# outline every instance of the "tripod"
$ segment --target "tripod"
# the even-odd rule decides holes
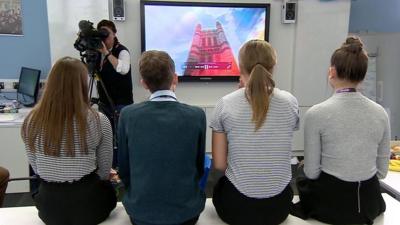
[[[99,65],[100,61],[100,53],[95,50],[86,50],[85,53],[80,52],[81,60],[87,66],[90,78],[89,85],[89,94],[90,104],[92,107],[95,103],[100,107],[100,103],[98,98],[94,98],[92,97],[94,86],[94,81],[97,80],[101,87],[104,93],[109,104],[109,108],[111,109],[111,115],[112,121],[113,137],[113,144],[114,154],[118,148],[118,139],[116,134],[118,127],[118,122],[119,114],[116,107],[105,86],[105,85],[98,72],[100,67]],[[113,169],[116,165],[116,160],[113,159]],[[98,93],[98,86],[96,86]]]

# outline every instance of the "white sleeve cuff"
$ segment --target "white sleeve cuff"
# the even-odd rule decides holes
[[[118,65],[117,63],[116,71],[121,74],[124,75],[128,73],[130,69],[130,55],[128,51],[127,50],[123,50],[119,53],[118,60]]]

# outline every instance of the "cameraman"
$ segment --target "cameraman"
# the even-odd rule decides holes
[[[111,21],[107,20],[101,20],[97,26],[97,30],[107,30],[108,34],[107,38],[103,39],[103,47],[97,51],[102,53],[99,72],[101,78],[104,84],[106,91],[103,88],[99,83],[97,84],[99,97],[99,110],[107,116],[112,124],[113,132],[117,132],[114,129],[114,121],[118,122],[118,115],[122,108],[133,103],[132,82],[130,59],[130,55],[128,49],[119,42],[116,36],[116,32],[117,32],[115,24]],[[107,92],[116,108],[113,109],[112,105],[106,95]],[[117,166],[115,156],[113,162],[113,167]],[[117,155],[115,151],[113,155]],[[114,116],[116,116],[115,121]]]

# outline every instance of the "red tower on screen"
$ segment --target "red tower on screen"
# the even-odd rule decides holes
[[[184,75],[193,76],[238,76],[240,73],[231,48],[220,23],[216,21],[216,29],[202,30],[201,24],[197,24],[193,38],[191,47],[187,61],[184,66]]]

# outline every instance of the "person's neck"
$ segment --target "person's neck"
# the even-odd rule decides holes
[[[340,89],[352,88],[356,89],[358,85],[358,83],[355,83],[343,81],[341,82],[337,82],[334,86],[335,91],[342,90]]]
[[[169,91],[174,92],[174,90],[170,89],[159,89],[161,90],[156,90],[152,92],[149,93],[153,94],[160,91]]]

